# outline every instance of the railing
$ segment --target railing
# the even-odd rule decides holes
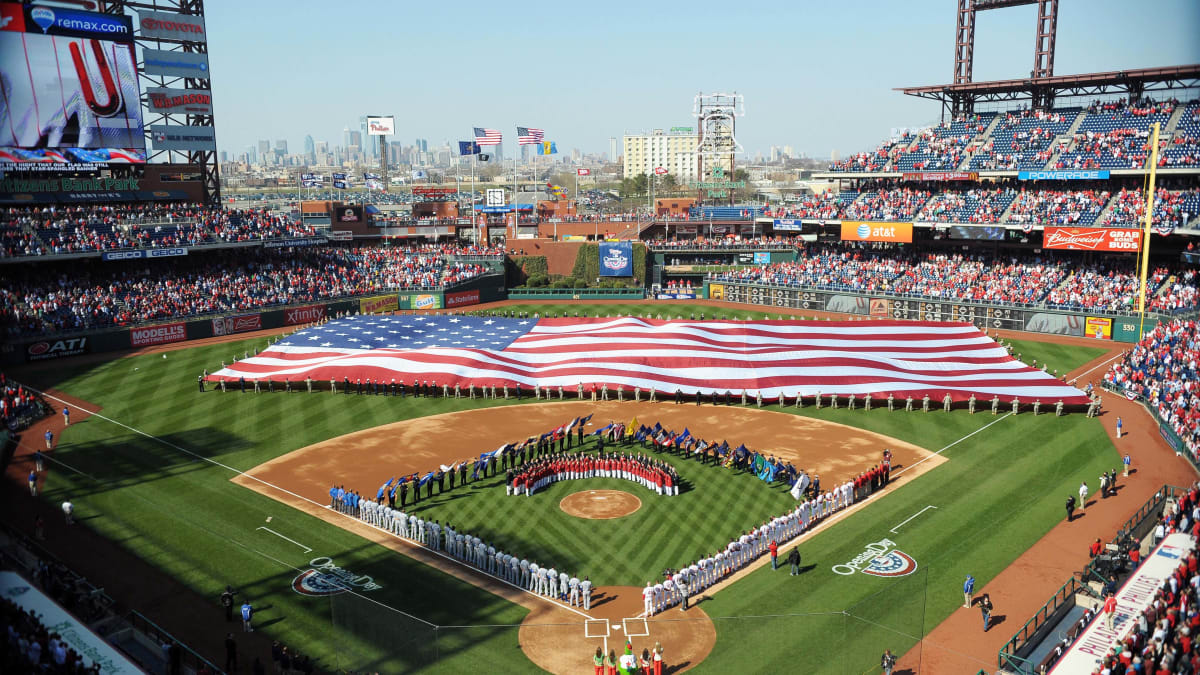
[[[58,252],[49,252],[12,256],[0,255],[0,263],[15,263],[54,260],[64,260],[90,258],[98,258],[106,254],[134,251],[145,251],[169,249],[202,249],[245,248],[259,246],[270,248],[283,247],[287,242],[308,240],[323,236],[318,234],[308,234],[289,237],[257,238],[241,241],[226,241],[215,238],[197,243],[183,243],[173,246],[161,245],[156,242],[145,246],[121,247]]]
[[[798,250],[798,247],[792,244],[782,243],[752,244],[721,245],[715,246],[656,246],[653,241],[646,242],[649,252],[656,253],[679,252],[702,252],[745,251],[778,250],[786,251],[791,250]]]
[[[1106,381],[1102,380],[1101,385],[1104,389],[1114,394],[1123,396],[1129,400],[1134,400],[1140,403],[1151,415],[1158,424],[1160,436],[1178,453],[1186,457],[1196,470],[1200,472],[1200,452],[1181,437],[1161,416],[1156,408],[1148,402],[1142,394],[1135,394],[1132,399],[1124,389],[1120,389]]]
[[[1032,663],[1016,655],[1018,651],[1034,638],[1042,628],[1048,624],[1061,608],[1074,605],[1074,597],[1086,585],[1072,577],[1052,595],[1050,599],[1015,633],[1000,651],[998,657],[998,667],[1003,668],[1013,668],[1019,673],[1033,673],[1028,668]]]
[[[196,672],[206,666],[211,673],[220,673],[224,672],[170,633],[136,610],[132,610],[123,617],[134,629],[143,634],[157,645],[172,643],[178,645],[182,651],[181,663],[184,668]]]
[[[624,297],[641,299],[645,297],[645,289],[641,288],[511,288],[509,292],[509,299],[544,299],[555,298],[578,299]]]

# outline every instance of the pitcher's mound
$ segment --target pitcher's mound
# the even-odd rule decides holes
[[[589,490],[571,494],[561,500],[559,505],[561,510],[570,515],[581,518],[590,519],[615,519],[634,513],[641,507],[642,503],[640,499],[633,495],[622,491],[614,490]]]

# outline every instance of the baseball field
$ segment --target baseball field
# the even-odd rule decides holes
[[[42,499],[56,504],[69,495],[83,524],[211,601],[211,614],[194,620],[225,634],[216,598],[229,583],[257,608],[256,629],[316,657],[322,670],[398,672],[531,672],[586,667],[600,639],[585,637],[584,617],[414,550],[412,546],[323,509],[323,490],[341,481],[371,497],[385,480],[412,469],[411,457],[472,457],[497,446],[480,444],[505,435],[541,433],[590,409],[590,402],[395,397],[198,391],[196,376],[266,344],[266,337],[83,363],[65,362],[19,375],[94,414],[74,416],[53,454]],[[716,636],[701,658],[681,664],[664,640],[668,663],[700,673],[753,672],[861,673],[876,665],[884,647],[901,655],[961,605],[961,580],[971,573],[984,585],[1063,519],[1062,502],[1079,484],[1119,465],[1119,457],[1099,421],[1076,413],[1057,418],[1048,404],[1040,414],[962,410],[922,412],[766,406],[698,407],[612,401],[598,405],[591,429],[612,419],[684,428],[690,415],[709,433],[789,457],[835,481],[870,466],[890,439],[914,448],[904,463],[928,471],[899,466],[890,489],[799,540],[804,572],[796,577],[763,566],[699,598],[698,613],[666,612],[631,639],[639,651],[659,635],[695,632]],[[750,475],[667,454],[686,485],[678,497],[662,498],[618,479],[561,482],[530,498],[507,497],[498,476],[420,503],[421,516],[449,521],[522,555],[555,563],[606,588],[638,588],[664,570],[716,550],[731,538],[795,504],[783,486],[770,486]],[[543,304],[503,308],[542,313],[693,315],[711,318],[774,318],[776,314],[717,306]],[[582,489],[627,491],[643,502],[635,514],[608,520],[583,519],[559,509],[560,501]],[[1013,352],[1065,374],[1102,355],[1106,350],[1023,339],[1014,343]],[[870,575],[846,566],[882,539],[916,563],[901,576]],[[356,592],[313,595],[297,592],[294,581],[309,569],[336,567],[356,581]],[[835,439],[857,434],[865,438],[862,458],[838,464]],[[993,622],[1013,631],[1028,617],[1004,617],[1002,607]],[[548,650],[570,655],[558,661],[530,655]],[[618,646],[623,633],[610,629],[609,645]]]

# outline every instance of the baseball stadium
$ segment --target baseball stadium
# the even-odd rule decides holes
[[[0,294],[3,515],[0,521],[0,671],[7,673],[740,673],[1105,675],[1200,672],[1197,538],[1200,533],[1200,228],[1200,63],[1057,75],[1053,67],[1061,3],[1064,34],[1084,30],[1076,0],[956,0],[939,9],[928,39],[954,48],[952,83],[901,87],[893,95],[923,99],[932,122],[819,164],[747,157],[739,140],[749,92],[696,94],[689,126],[611,141],[609,155],[558,154],[569,140],[535,127],[471,127],[442,152],[392,139],[422,132],[420,116],[366,115],[336,150],[308,138],[303,155],[265,142],[234,159],[218,154],[212,79],[223,23],[203,0],[0,2]],[[977,80],[972,73],[978,21],[1015,11],[1036,14],[1034,68],[1024,77],[1025,51],[1007,45],[1003,62],[1016,79]],[[481,121],[490,115],[486,97],[470,103]]]

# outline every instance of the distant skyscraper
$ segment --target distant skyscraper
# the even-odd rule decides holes
[[[360,132],[352,129],[349,133],[349,142],[347,147],[352,146],[357,146],[361,148],[363,144],[363,137]]]
[[[277,153],[282,154],[287,154],[288,150],[287,141],[282,139],[276,141],[275,145],[275,149]]]
[[[614,137],[610,137],[609,141],[609,145],[608,162],[616,162],[618,156],[617,153],[617,139]]]
[[[264,163],[267,161],[267,157],[271,154],[270,140],[258,140],[258,159]]]
[[[304,153],[311,158],[315,152],[315,145],[313,137],[310,135],[306,135],[304,141]]]
[[[246,151],[247,159],[248,163],[253,164],[257,164],[257,159],[256,148],[253,146],[247,146]]]
[[[351,131],[349,127],[345,127],[343,133],[343,147],[348,147],[354,144],[352,140]]]
[[[220,153],[220,163],[224,163],[228,162],[228,152],[223,150]]]

